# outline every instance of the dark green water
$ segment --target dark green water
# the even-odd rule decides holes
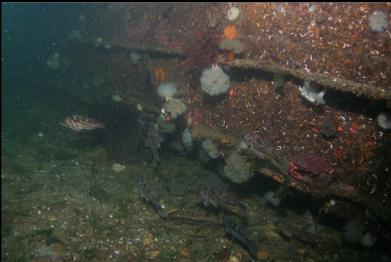
[[[2,151],[1,184],[2,261],[149,261],[230,261],[251,261],[251,257],[242,244],[225,234],[222,224],[223,217],[232,216],[243,224],[258,247],[260,256],[266,261],[363,261],[390,261],[383,251],[368,249],[346,242],[341,231],[342,227],[339,220],[313,221],[318,208],[303,197],[289,199],[289,194],[278,208],[267,204],[262,196],[267,192],[276,189],[274,184],[264,178],[256,178],[251,186],[237,187],[220,178],[218,162],[204,163],[196,155],[178,152],[166,142],[160,151],[161,165],[158,170],[153,164],[149,150],[144,146],[145,132],[139,127],[140,112],[109,101],[93,100],[86,101],[66,92],[69,86],[80,86],[80,94],[84,93],[83,86],[98,86],[107,79],[95,71],[96,65],[71,63],[85,51],[68,42],[68,37],[74,28],[90,27],[99,20],[89,19],[106,7],[102,4],[16,4],[4,3],[2,7]],[[204,207],[197,194],[202,187],[209,184],[217,185],[237,195],[250,208],[244,218],[235,210],[216,210]],[[74,114],[87,115],[105,122],[107,126],[104,130],[77,133],[63,127],[58,123],[66,117]],[[168,219],[162,219],[153,207],[140,197],[138,182],[140,175],[158,184],[158,203],[168,215]],[[60,68],[55,70],[48,65],[48,61],[54,58],[57,52],[62,59]],[[117,173],[112,169],[116,162],[126,166],[125,170]]]

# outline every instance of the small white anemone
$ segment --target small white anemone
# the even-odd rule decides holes
[[[207,154],[211,159],[217,159],[219,157],[219,153],[217,148],[213,141],[210,139],[204,139],[202,143],[202,147]]]
[[[191,149],[193,144],[193,141],[191,133],[188,127],[186,127],[182,133],[182,141],[186,149]]]
[[[240,12],[240,10],[236,7],[232,7],[228,10],[227,15],[228,20],[232,21],[236,19],[238,16]]]
[[[384,130],[391,130],[391,115],[387,113],[383,112],[379,114],[376,119],[379,126]]]
[[[162,97],[166,100],[168,100],[174,97],[177,93],[177,88],[175,84],[170,82],[169,82],[159,85],[158,89],[158,93],[160,97]]]
[[[389,25],[389,21],[388,14],[386,14],[386,12],[379,10],[375,11],[368,17],[368,23],[371,30],[371,31],[380,33],[388,29]]]
[[[112,97],[113,102],[117,103],[122,101],[122,100],[121,96],[117,94],[113,94]]]
[[[266,203],[270,204],[275,207],[277,207],[279,206],[281,202],[281,198],[275,193],[272,191],[268,191],[264,196],[263,198]]]

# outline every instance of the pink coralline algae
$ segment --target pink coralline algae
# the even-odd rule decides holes
[[[185,118],[188,125],[195,124],[200,124],[202,123],[204,118],[204,114],[202,110],[198,108],[194,108],[189,110],[185,113]]]
[[[180,49],[181,47],[179,43],[175,38],[173,34],[172,33],[172,29],[170,25],[167,20],[161,20],[154,28],[154,37],[157,44],[161,46],[170,48],[171,49]]]
[[[310,191],[317,190],[321,190],[330,186],[334,182],[336,177],[335,175],[336,173],[334,168],[319,155],[309,154],[304,154],[304,153],[295,156],[290,163],[288,168],[288,172],[290,176],[296,180],[300,181],[305,182],[306,186],[306,190]]]
[[[315,175],[326,174],[330,175],[334,175],[335,171],[333,167],[327,162],[321,156],[313,154],[300,154],[295,156],[292,160],[292,161],[299,171]]]
[[[133,24],[129,26],[127,30],[125,30],[125,34],[124,34],[129,41],[136,42],[142,42],[143,38],[144,40],[150,29],[150,23],[146,22],[148,21],[143,20],[143,21],[136,23],[131,23]]]
[[[219,53],[219,49],[220,37],[215,33],[209,30],[203,30],[196,33],[195,38],[193,43],[186,48],[186,53],[187,57],[186,64],[186,68],[189,69],[202,70],[206,68],[211,66],[216,60],[217,56]]]
[[[155,34],[155,39],[159,45],[170,48],[171,49],[179,49],[181,48],[179,42],[175,39],[171,38],[168,33],[163,32],[159,32]]]

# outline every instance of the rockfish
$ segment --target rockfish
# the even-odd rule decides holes
[[[105,128],[105,124],[97,121],[97,120],[78,115],[67,116],[62,122],[59,123],[64,127],[69,128],[77,132],[79,132],[85,130],[93,130],[99,128]]]
[[[240,215],[244,215],[247,208],[236,196],[226,191],[221,188],[210,185],[208,185],[200,190],[199,195],[205,207],[206,206],[212,206],[218,208],[220,207],[228,210],[236,214],[235,210],[240,212]]]
[[[158,152],[158,148],[159,150],[161,148],[160,139],[158,128],[153,123],[149,123],[147,133],[147,137],[145,143],[145,144],[151,151],[153,156],[153,160],[154,164],[160,165],[160,160]]]
[[[236,240],[244,246],[249,252],[251,256],[255,259],[257,259],[257,253],[258,251],[256,243],[252,240],[248,236],[247,232],[243,226],[236,223],[233,219],[229,217],[225,217],[223,220],[223,224],[225,232],[230,235]]]

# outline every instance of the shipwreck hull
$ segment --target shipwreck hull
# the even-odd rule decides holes
[[[163,102],[156,92],[157,85],[164,82],[174,82],[178,84],[179,93],[189,110],[202,110],[203,118],[200,123],[188,123],[194,139],[200,141],[209,138],[218,143],[222,150],[230,150],[238,147],[242,133],[255,134],[267,140],[289,161],[297,154],[304,153],[321,155],[337,172],[335,179],[326,186],[317,186],[310,178],[302,182],[289,173],[260,166],[256,171],[256,175],[269,177],[275,182],[311,196],[325,212],[340,216],[346,219],[369,210],[385,224],[391,226],[390,193],[391,134],[379,128],[375,119],[379,113],[389,111],[391,104],[391,53],[389,47],[391,42],[390,29],[380,33],[371,32],[366,18],[377,9],[390,10],[390,3],[368,4],[319,4],[314,7],[309,4],[259,4],[239,4],[241,13],[237,20],[231,21],[220,15],[228,10],[229,4],[192,4],[188,5],[172,4],[115,4],[98,5],[100,17],[93,18],[96,23],[80,24],[80,35],[69,39],[69,49],[83,49],[83,57],[71,58],[69,67],[60,68],[65,81],[71,83],[66,91],[58,84],[59,88],[65,95],[79,99],[82,103],[112,103],[112,95],[121,96],[121,103],[136,111],[137,107],[153,115],[159,115]],[[222,67],[231,78],[231,93],[211,102],[201,89],[199,79],[203,69],[187,63],[196,50],[191,49],[201,32],[209,31],[220,39],[227,25],[235,25],[238,32],[237,38],[246,46],[241,54],[234,57],[220,50],[213,61]],[[302,98],[298,88],[306,80],[310,80],[326,91],[325,105],[320,106],[309,103]],[[105,81],[97,84],[87,84],[82,89],[71,81],[74,76],[68,74],[70,66],[80,68],[80,76],[100,75]],[[330,121],[335,125],[336,133],[332,138],[326,138],[321,129]],[[327,206],[330,200],[338,201],[336,206]],[[148,16],[139,10],[148,10]],[[215,50],[203,50],[211,53]]]

